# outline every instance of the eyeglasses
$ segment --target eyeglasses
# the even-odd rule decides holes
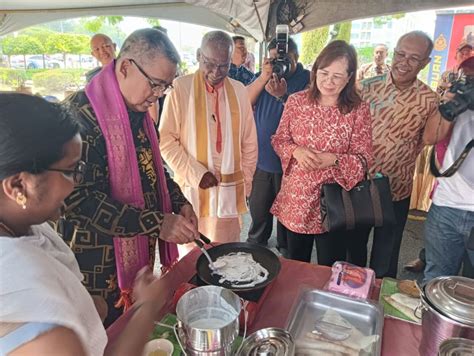
[[[167,84],[155,83],[151,78],[138,64],[135,60],[131,59],[128,60],[133,63],[144,77],[146,78],[155,96],[166,95],[170,93],[173,88],[174,88],[172,84]]]
[[[406,60],[409,65],[415,67],[413,66],[418,66],[422,64],[422,62],[426,60],[426,58],[419,59],[412,56],[407,56],[407,54],[402,52],[397,51],[399,50],[394,50],[394,59],[397,61],[401,61]]]
[[[216,64],[209,61],[209,58],[208,58],[203,54],[201,52],[201,56],[203,60],[203,63],[209,71],[215,71],[216,69],[219,71],[228,71],[230,67],[230,61],[224,64]]]
[[[86,163],[83,161],[79,161],[76,166],[73,170],[60,169],[52,168],[48,168],[45,170],[50,171],[60,172],[64,175],[69,178],[72,177],[75,184],[79,184],[83,182],[84,176],[84,174],[86,170]]]
[[[347,80],[347,76],[343,76],[338,74],[331,75],[327,72],[322,70],[317,70],[317,78],[321,81],[326,82],[331,81],[335,84],[338,85],[342,84]]]

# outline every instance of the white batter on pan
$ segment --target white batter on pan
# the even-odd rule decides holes
[[[215,261],[215,265],[220,267],[212,273],[221,276],[219,283],[223,283],[227,281],[231,284],[232,287],[236,287],[243,288],[252,287],[263,282],[268,278],[269,272],[257,262],[253,258],[252,254],[243,252],[233,252],[220,257]]]

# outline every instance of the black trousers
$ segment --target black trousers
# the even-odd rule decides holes
[[[401,200],[393,202],[396,221],[396,225],[374,228],[374,236],[370,262],[370,267],[375,271],[377,278],[389,277],[396,278],[397,274],[399,254],[404,230],[407,220],[410,202],[410,197]],[[363,240],[367,241],[372,228],[359,228],[349,233],[357,240]]]
[[[247,242],[257,243],[262,245],[266,245],[271,235],[273,228],[273,216],[270,212],[271,207],[281,187],[282,174],[266,172],[257,168],[254,175],[251,194],[249,200],[249,208],[252,221],[249,230]],[[277,247],[279,250],[287,248],[286,229],[277,221]]]
[[[346,261],[362,267],[366,267],[367,255],[367,241],[357,241],[345,231],[335,232],[329,232],[321,234],[300,234],[287,229],[288,249],[288,258],[306,262],[311,262],[311,255],[313,247],[313,240],[316,244],[316,248],[318,264],[323,265],[330,266],[337,261]]]

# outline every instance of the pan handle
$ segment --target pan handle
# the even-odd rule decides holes
[[[210,245],[213,247],[215,246],[213,245],[211,240],[206,236],[201,233],[200,232],[200,237],[199,237],[201,241],[203,241],[205,244]]]

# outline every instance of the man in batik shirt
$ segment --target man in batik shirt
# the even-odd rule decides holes
[[[187,243],[197,238],[197,219],[191,206],[178,187],[163,168],[154,124],[146,111],[159,97],[171,89],[179,58],[176,50],[166,35],[154,29],[144,29],[133,32],[126,40],[114,65],[105,67],[86,88],[69,98],[69,104],[77,108],[82,125],[83,150],[82,159],[88,164],[84,180],[66,201],[66,220],[60,224],[60,230],[75,254],[84,277],[84,284],[91,294],[106,301],[108,306],[108,314],[104,325],[109,325],[122,313],[122,306],[133,302],[133,297],[130,293],[135,273],[131,268],[138,264],[154,264],[155,246],[159,245],[160,263],[169,267],[177,258],[176,243]],[[130,162],[128,169],[116,170],[123,166],[123,161]]]
[[[396,225],[375,228],[370,266],[376,273],[377,277],[397,277],[399,251],[409,208],[416,159],[425,144],[434,144],[441,136],[437,137],[438,127],[444,131],[446,120],[442,120],[438,110],[438,95],[417,78],[417,74],[430,62],[430,56],[433,46],[432,40],[422,31],[413,31],[402,36],[395,47],[391,71],[383,75],[367,79],[361,82],[361,98],[369,103],[372,117],[374,164],[371,168],[371,174],[379,172],[389,177],[396,220]],[[356,229],[353,238],[362,239],[366,244],[371,229]]]

